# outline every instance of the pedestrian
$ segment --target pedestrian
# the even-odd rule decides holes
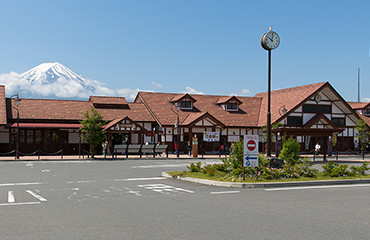
[[[103,151],[103,155],[105,159],[106,156],[108,144],[108,141],[105,141],[102,145]]]
[[[315,147],[315,154],[318,155],[321,148],[320,144],[318,142]]]
[[[190,141],[188,141],[187,146],[188,151],[188,155],[191,156],[192,146]]]

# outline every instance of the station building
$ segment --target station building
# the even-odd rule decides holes
[[[237,141],[247,134],[260,136],[260,151],[264,151],[264,133],[263,128],[266,124],[267,114],[267,93],[261,93],[252,97],[165,93],[151,92],[139,92],[133,102],[128,102],[122,97],[110,97],[92,96],[86,101],[42,99],[21,99],[17,106],[15,98],[5,98],[5,86],[0,86],[0,153],[6,153],[15,149],[17,133],[19,129],[19,151],[26,154],[38,150],[50,153],[63,150],[64,154],[80,154],[83,149],[87,150],[88,146],[82,142],[80,129],[84,114],[93,107],[109,122],[104,128],[110,146],[121,143],[126,140],[131,144],[142,144],[146,142],[167,144],[171,153],[177,144],[180,152],[187,152],[187,145],[196,134],[199,141],[199,151],[209,153],[227,150],[233,142]],[[302,151],[311,152],[317,142],[328,152],[354,150],[358,132],[355,128],[359,119],[363,118],[369,126],[369,103],[348,103],[340,95],[328,82],[324,82],[278,90],[271,92],[271,123],[277,127],[273,129],[273,134],[292,136],[300,142]],[[206,134],[212,134],[213,140],[209,141]]]

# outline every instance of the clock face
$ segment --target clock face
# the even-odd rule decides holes
[[[280,43],[280,39],[277,33],[275,32],[270,31],[264,35],[262,43],[263,43],[263,47],[268,50],[272,50],[277,48],[278,47]]]

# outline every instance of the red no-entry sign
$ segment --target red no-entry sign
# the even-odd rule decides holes
[[[244,138],[244,154],[245,156],[250,155],[258,156],[258,148],[259,136],[257,135],[245,135]]]
[[[256,142],[253,140],[249,140],[247,143],[247,147],[249,151],[254,151],[256,147]]]

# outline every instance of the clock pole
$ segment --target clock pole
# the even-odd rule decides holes
[[[267,119],[267,157],[271,157],[271,50],[268,50],[268,100]]]
[[[261,39],[261,44],[264,49],[268,51],[268,96],[267,117],[267,146],[266,150],[267,154],[267,157],[271,157],[271,51],[275,49],[279,46],[280,42],[280,38],[278,34],[277,33],[272,31],[272,27],[269,28],[270,31],[264,34],[263,35]]]

